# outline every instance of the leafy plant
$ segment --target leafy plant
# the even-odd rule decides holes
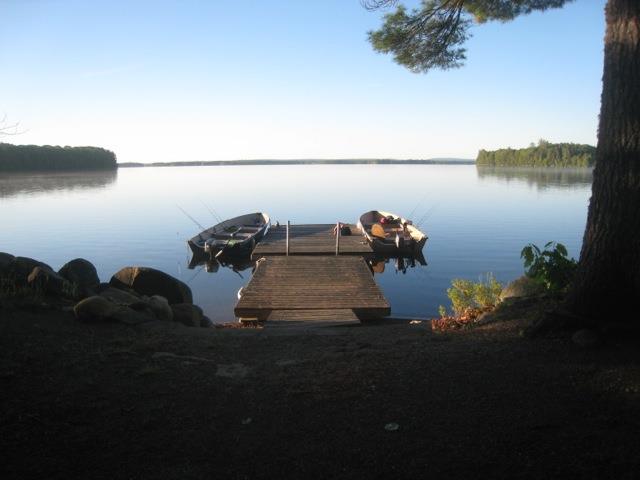
[[[568,258],[568,253],[564,244],[553,242],[545,243],[544,250],[532,243],[524,247],[521,253],[521,257],[524,261],[525,274],[542,285],[551,292],[557,293],[565,291],[572,280],[577,267],[577,262],[572,258]]]
[[[460,316],[470,309],[485,310],[494,306],[498,303],[500,294],[502,290],[502,285],[497,281],[493,275],[489,273],[486,278],[476,282],[464,279],[453,279],[451,288],[447,290],[448,297],[451,301],[454,314]],[[443,309],[440,309],[441,316],[447,312]]]

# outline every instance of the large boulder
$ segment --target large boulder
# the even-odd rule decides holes
[[[66,263],[58,272],[62,277],[76,285],[80,295],[86,295],[95,292],[100,282],[95,266],[90,262],[81,258],[77,258]]]
[[[187,326],[196,327],[201,327],[203,316],[203,312],[201,308],[195,305],[188,303],[182,303],[180,304],[173,304],[171,307],[173,314],[173,320]]]
[[[529,277],[523,275],[510,283],[504,287],[500,295],[500,301],[504,300],[508,298],[527,297],[544,294],[545,290],[544,287]]]
[[[27,283],[29,276],[35,267],[40,267],[45,270],[52,272],[54,271],[49,265],[34,259],[27,257],[15,257],[7,266],[5,270],[6,272],[5,276],[13,279],[17,283],[23,285]]]
[[[119,307],[105,298],[98,296],[91,296],[81,301],[75,305],[74,310],[75,315],[78,320],[88,323],[93,323],[111,321],[116,321],[113,317],[118,311]]]
[[[156,318],[160,320],[169,321],[173,320],[173,311],[166,298],[158,295],[154,295],[147,300],[147,302],[154,314]]]
[[[131,289],[127,291],[112,287],[108,287],[98,295],[117,305],[125,307],[135,311],[160,320],[172,321],[173,317],[173,313],[167,300],[161,296],[157,296],[148,297],[139,295]]]
[[[133,290],[128,290],[120,289],[109,286],[109,287],[99,293],[99,297],[100,296],[106,299],[115,304],[123,306],[129,306],[137,303],[142,300],[140,296],[136,294]]]
[[[76,297],[76,292],[77,290],[74,285],[52,270],[42,266],[36,266],[27,277],[27,283],[34,289],[51,295],[62,296],[72,298]]]
[[[150,309],[142,309],[138,310],[128,307],[121,306],[117,308],[115,312],[110,316],[110,320],[113,321],[126,324],[133,325],[155,321],[156,318]]]
[[[129,306],[119,305],[102,296],[91,296],[77,303],[74,308],[74,312],[78,320],[88,323],[111,322],[116,322],[133,325],[157,320],[154,313],[150,307],[143,302]]]
[[[213,322],[209,317],[205,316],[204,315],[201,321],[200,326],[204,328],[210,328],[214,327],[214,323]]]
[[[183,282],[161,271],[147,267],[125,267],[116,273],[110,280],[110,284],[117,288],[130,288],[139,294],[151,296],[158,295],[165,297],[170,304],[187,303],[192,303],[193,299],[191,289]]]
[[[10,254],[2,252],[0,252],[0,277],[4,277],[7,274],[9,265],[15,260],[14,256]]]

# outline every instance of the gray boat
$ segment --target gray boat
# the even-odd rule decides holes
[[[218,256],[222,255],[239,256],[249,255],[255,246],[266,234],[270,227],[270,218],[266,213],[257,212],[228,219],[205,230],[187,241],[194,255],[200,255],[207,254],[211,256]]]

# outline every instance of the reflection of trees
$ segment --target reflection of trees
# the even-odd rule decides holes
[[[115,182],[117,178],[117,170],[112,171],[43,173],[2,173],[0,176],[0,198],[6,198],[24,194],[35,194],[54,191],[67,191],[105,188]]]
[[[592,168],[537,168],[515,167],[484,167],[478,166],[477,171],[479,180],[496,180],[507,183],[514,182],[521,182],[533,187],[543,190],[549,188],[561,188],[590,187],[592,182]]]

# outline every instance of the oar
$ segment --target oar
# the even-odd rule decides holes
[[[225,250],[229,245],[229,240],[227,240],[224,246],[220,248],[219,252],[216,254],[214,258],[216,259],[223,255],[223,254]]]

